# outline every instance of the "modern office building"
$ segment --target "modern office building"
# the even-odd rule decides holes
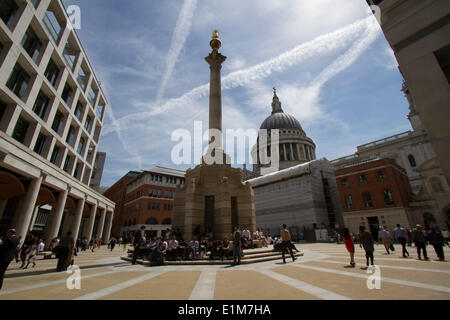
[[[450,1],[446,0],[367,0],[368,5],[377,5],[381,14],[381,26],[386,38],[394,52],[401,72],[405,80],[419,116],[424,127],[436,156],[436,160],[443,172],[447,184],[450,185],[450,127],[447,122],[450,117],[450,92],[449,88],[450,72]]]
[[[24,237],[37,221],[47,244],[54,238],[66,230],[71,230],[73,235],[109,239],[115,204],[89,187],[107,103],[101,88],[78,37],[71,24],[63,4],[58,0],[1,0],[0,5],[0,216],[1,234],[9,227],[15,227],[19,235]],[[47,208],[47,217],[42,217],[42,208]]]
[[[178,170],[157,166],[151,169],[139,171],[130,171],[110,188],[105,192],[105,196],[116,202],[116,207],[117,217],[114,221],[113,226],[113,234],[117,236],[132,237],[133,233],[142,225],[146,225],[146,234],[151,236],[160,235],[161,231],[171,227],[173,210],[174,194],[177,186],[181,186],[185,184],[185,172]]]

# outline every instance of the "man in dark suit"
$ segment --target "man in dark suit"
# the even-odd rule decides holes
[[[5,273],[10,263],[14,258],[19,244],[19,240],[16,235],[16,229],[10,229],[7,233],[6,238],[4,242],[0,247],[0,290],[2,287],[3,281]]]
[[[241,263],[241,234],[239,226],[236,226],[235,229],[233,236],[233,264],[231,265],[240,265]]]
[[[140,256],[140,248],[142,244],[142,237],[143,237],[142,233],[145,229],[145,226],[143,225],[135,232],[134,236],[133,243],[134,248],[132,260],[132,264],[135,265],[138,257],[139,254]]]

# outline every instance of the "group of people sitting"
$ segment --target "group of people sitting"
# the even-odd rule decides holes
[[[150,239],[144,235],[145,226],[143,226],[135,233],[133,243],[134,250],[128,252],[133,254],[133,265],[139,256],[145,257],[150,261],[152,265],[161,265],[164,257],[168,260],[193,260],[197,258],[203,258],[209,255],[209,259],[217,259],[224,260],[233,256],[233,248],[231,240],[226,236],[221,240],[214,240],[212,231],[208,228],[203,234],[200,230],[201,226],[199,225],[194,229],[192,239],[185,241],[179,229],[167,229],[163,231],[159,237],[154,237]],[[282,251],[281,244],[281,239],[279,236],[274,239],[268,234],[267,238],[259,227],[253,234],[245,225],[240,231],[241,237],[241,248],[240,246],[241,257],[244,253],[243,250],[257,247],[256,241],[260,240],[263,247],[268,247],[269,244],[274,244],[274,251]],[[293,250],[298,250],[293,246]]]

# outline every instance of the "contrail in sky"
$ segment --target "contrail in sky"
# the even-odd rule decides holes
[[[246,69],[236,71],[229,74],[222,78],[222,89],[228,89],[243,86],[253,81],[263,79],[275,72],[281,72],[308,59],[324,53],[343,48],[350,42],[358,39],[361,44],[356,44],[342,56],[320,74],[317,79],[327,79],[327,73],[337,73],[344,69],[354,61],[359,56],[351,53],[358,52],[357,48],[363,48],[364,44],[372,43],[365,39],[367,33],[361,38],[361,32],[365,31],[375,36],[379,27],[372,16],[370,17],[361,19],[353,23],[335,31],[320,36],[310,41],[304,43],[274,58],[268,60]],[[184,94],[183,96],[169,100],[162,105],[157,105],[153,110],[144,112],[127,115],[117,120],[118,124],[123,128],[131,126],[137,122],[144,121],[152,117],[178,106],[186,106],[191,101],[207,96],[209,89],[209,83],[195,88]],[[110,134],[116,130],[115,126],[110,125],[103,127],[102,134],[105,135]]]
[[[167,54],[166,63],[166,69],[164,74],[162,78],[161,84],[158,91],[156,100],[156,104],[160,104],[159,103],[164,94],[167,84],[170,79],[177,61],[180,53],[189,34],[195,9],[197,5],[197,0],[185,0],[182,8],[179,14],[173,34],[170,48]]]

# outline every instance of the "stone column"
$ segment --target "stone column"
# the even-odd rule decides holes
[[[38,195],[44,177],[42,174],[40,177],[33,179],[30,183],[26,194],[23,201],[23,204],[20,211],[15,214],[20,215],[16,217],[15,227],[18,237],[22,235],[22,239],[25,239],[29,226],[31,222],[35,207],[36,202]]]
[[[100,219],[98,222],[97,230],[96,235],[97,242],[100,239],[102,239],[104,225],[106,212],[106,208],[104,209],[102,209]]]
[[[91,207],[90,214],[88,222],[86,237],[89,243],[90,239],[91,241],[94,226],[97,209],[97,203],[94,203]]]
[[[110,239],[111,235],[112,222],[113,220],[114,212],[112,211],[109,215],[107,212],[106,224],[104,229],[102,243],[108,243]]]
[[[69,187],[66,188],[66,189],[59,192],[57,199],[56,205],[52,209],[51,214],[50,212],[49,222],[44,235],[45,241],[45,245],[47,246],[50,244],[51,240],[58,236],[58,235],[66,201],[68,195]]]
[[[220,54],[217,50],[221,47],[221,43],[218,37],[218,32],[215,30],[213,33],[213,37],[211,41],[210,40],[210,45],[213,50],[205,59],[210,66],[210,86],[209,109],[209,129],[216,129],[222,132],[222,111],[221,88],[221,67],[222,63],[226,60],[226,57]],[[222,137],[220,137],[219,141],[215,142],[217,148],[222,150]],[[211,145],[212,139],[212,135],[210,130],[209,137],[210,138],[209,142]]]
[[[78,200],[76,209],[76,213],[74,218],[74,222],[72,228],[71,227],[72,236],[74,237],[75,241],[78,239],[78,235],[82,218],[85,201],[85,195],[83,198],[79,199]]]
[[[287,160],[287,159],[286,144],[284,143],[282,144],[284,153],[284,159],[279,159],[282,160]]]
[[[291,155],[291,160],[296,160],[294,155],[292,143],[289,143]]]

